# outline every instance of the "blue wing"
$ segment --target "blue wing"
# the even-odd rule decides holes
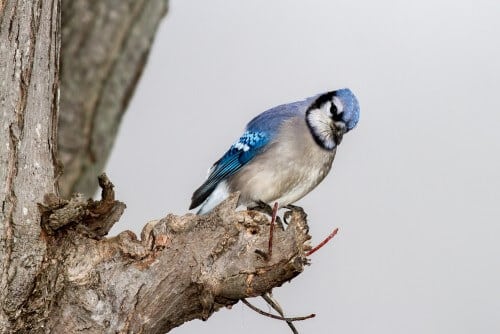
[[[271,138],[268,132],[247,130],[239,139],[236,143],[234,143],[221,159],[218,160],[212,167],[209,175],[206,181],[193,193],[190,209],[194,208],[203,203],[208,196],[212,193],[215,188],[221,181],[237,172],[241,167],[262,151]]]
[[[281,105],[268,110],[257,116],[248,123],[246,130],[236,143],[232,145],[222,158],[217,161],[212,167],[209,175],[207,179],[193,194],[190,209],[194,208],[202,204],[210,195],[221,181],[234,174],[243,166],[256,156],[264,151],[266,146],[274,137],[279,130],[284,120],[301,115],[305,112],[306,108],[312,101],[313,97],[302,101]]]

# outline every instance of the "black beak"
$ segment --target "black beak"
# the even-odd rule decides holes
[[[339,145],[341,142],[343,138],[343,135],[347,132],[347,128],[344,122],[335,122],[334,124],[333,133],[336,145]]]
[[[335,142],[337,147],[340,144],[343,138],[343,133],[335,133],[334,136]]]

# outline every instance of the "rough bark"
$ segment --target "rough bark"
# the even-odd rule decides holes
[[[236,212],[237,194],[233,196],[209,215],[201,216],[190,214],[181,217],[170,215],[160,220],[149,222],[143,229],[140,241],[131,231],[126,231],[111,239],[102,238],[124,209],[124,205],[113,198],[112,185],[105,179],[101,179],[104,189],[102,202],[86,201],[80,196],[67,201],[50,196],[43,207],[43,225],[47,233],[49,260],[45,262],[34,294],[25,313],[32,315],[29,324],[30,331],[43,332],[41,324],[56,333],[164,333],[192,319],[206,319],[219,308],[232,305],[242,298],[257,296],[291,279],[301,272],[306,262],[305,251],[309,250],[307,228],[303,212],[293,211],[288,229],[276,229],[274,251],[271,259],[263,259],[255,250],[266,250],[269,232],[269,220],[264,214],[251,211]]]
[[[167,10],[168,0],[113,0],[99,1],[77,0],[62,0],[62,28],[61,111],[59,121],[59,146],[60,158],[64,166],[64,173],[59,182],[61,195],[68,198],[75,191],[92,197],[97,188],[97,176],[102,172],[113,145],[120,122],[143,69],[159,23]]]
[[[186,321],[197,318],[205,319],[221,307],[232,305],[242,298],[257,296],[289,280],[301,272],[306,262],[305,252],[309,249],[305,215],[299,211],[292,212],[288,229],[275,229],[273,257],[265,260],[256,250],[266,251],[269,234],[268,217],[253,211],[236,212],[237,195],[233,196],[209,215],[201,216],[190,214],[180,217],[171,215],[145,225],[139,241],[129,230],[109,239],[104,237],[123,212],[125,205],[114,198],[113,186],[105,176],[101,177],[102,197],[100,201],[87,200],[81,195],[74,195],[68,200],[59,197],[56,184],[59,171],[56,148],[57,140],[58,91],[60,28],[60,0],[0,0],[0,205],[0,333],[164,333]],[[108,98],[100,92],[113,83],[105,80],[100,85],[98,105]],[[114,60],[113,71],[119,69],[122,60]],[[93,114],[94,119],[105,116]]]
[[[14,321],[21,316],[19,310],[30,294],[46,253],[46,243],[41,239],[40,214],[36,203],[42,201],[44,194],[57,191],[56,186],[57,167],[56,158],[56,127],[58,103],[58,74],[60,36],[59,25],[59,0],[50,0],[15,1],[0,2],[0,113],[1,117],[0,136],[0,268],[1,275],[0,288],[1,307],[0,312],[0,329],[7,332]]]

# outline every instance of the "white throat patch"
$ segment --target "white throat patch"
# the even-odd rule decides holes
[[[331,150],[335,148],[336,144],[334,140],[334,128],[331,111],[331,103],[333,102],[328,101],[319,108],[312,109],[307,112],[306,118],[306,122],[308,125],[313,136],[317,142],[326,149]]]

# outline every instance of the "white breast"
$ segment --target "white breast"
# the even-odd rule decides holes
[[[236,191],[241,191],[240,204],[248,206],[256,205],[260,200],[271,205],[275,202],[279,203],[280,207],[293,203],[303,197],[318,185],[330,171],[336,150],[328,151],[319,147],[312,137],[303,118],[298,117],[290,120],[282,126],[275,140],[265,152],[256,157],[234,175],[228,179],[228,186],[231,192]]]

